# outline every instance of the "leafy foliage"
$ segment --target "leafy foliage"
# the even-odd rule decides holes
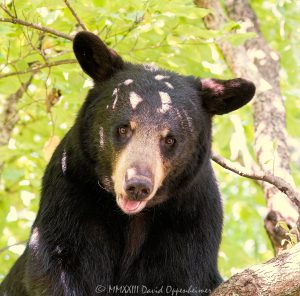
[[[34,78],[25,94],[17,105],[19,119],[8,145],[0,147],[0,163],[5,163],[1,175],[0,198],[0,280],[4,277],[15,260],[22,253],[38,208],[41,180],[45,166],[57,144],[71,126],[91,82],[74,63],[45,68],[35,73]],[[206,30],[201,20],[209,11],[196,8],[191,0],[160,1],[156,0],[140,1],[135,0],[121,1],[96,0],[83,2],[73,0],[71,4],[88,28],[99,35],[127,60],[136,63],[148,63],[153,62],[162,67],[184,74],[206,77],[229,78],[231,74],[215,44],[216,39],[226,38],[237,46],[254,35],[235,34],[235,29],[240,25],[231,22],[218,32]],[[272,256],[271,247],[263,228],[265,204],[260,188],[251,181],[241,178],[214,165],[223,195],[225,215],[223,239],[220,255],[219,266],[222,274],[227,277],[238,270],[252,264],[266,260]],[[283,92],[287,99],[288,123],[289,132],[299,144],[300,131],[296,128],[300,123],[299,103],[296,99],[300,94],[297,84],[299,80],[299,55],[299,20],[294,13],[295,4],[290,1],[266,1],[256,0],[251,2],[258,14],[265,35],[273,49],[279,51],[282,61],[281,79]],[[28,28],[8,23],[1,23],[0,63],[1,75],[19,71],[25,71],[30,67],[65,60],[74,59],[71,41]],[[253,157],[253,131],[252,126],[251,109],[248,105],[244,110],[236,111],[233,116],[215,117],[214,142],[214,149],[230,159],[239,157],[238,149],[247,149]],[[34,1],[15,1],[15,6],[18,17],[34,23],[38,23],[67,34],[72,34],[80,29],[70,11],[61,0],[36,0]],[[0,113],[7,97],[18,89],[21,82],[26,82],[32,73],[28,73],[0,79]],[[240,147],[236,139],[243,135],[247,140],[245,147]],[[7,6],[14,15],[14,3],[6,1]],[[295,168],[299,167],[299,159],[293,154]],[[236,122],[240,123],[241,130],[236,129]],[[296,180],[299,181],[300,173],[295,173]],[[273,15],[269,13],[269,9],[277,12]],[[1,17],[8,17],[2,10]]]

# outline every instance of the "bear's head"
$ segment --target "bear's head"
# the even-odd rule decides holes
[[[94,81],[94,88],[90,91],[83,108],[80,124],[84,139],[80,143],[85,143],[83,148],[88,156],[94,163],[100,185],[113,194],[119,207],[127,214],[136,214],[146,207],[152,207],[165,201],[172,196],[176,195],[182,187],[191,185],[200,171],[207,168],[210,159],[211,121],[213,115],[227,113],[241,107],[251,100],[255,92],[255,86],[249,81],[242,79],[223,80],[211,79],[204,79],[182,76],[175,73],[159,69],[152,65],[136,65],[124,62],[120,56],[110,49],[94,34],[87,32],[81,32],[76,35],[73,48],[77,59],[82,68]]]

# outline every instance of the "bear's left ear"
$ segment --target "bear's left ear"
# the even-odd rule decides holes
[[[251,82],[240,78],[229,80],[207,79],[201,80],[202,87],[201,88],[201,94],[203,101],[203,106],[209,113],[221,115],[235,110],[241,107],[250,101],[253,97],[255,93],[255,85]]]
[[[82,69],[92,78],[96,81],[100,82],[105,80],[112,76],[114,72],[122,68],[124,63],[121,57],[116,54],[113,50],[108,48],[101,40],[99,37],[92,33],[83,31],[76,34],[73,43],[73,49],[76,57]]]

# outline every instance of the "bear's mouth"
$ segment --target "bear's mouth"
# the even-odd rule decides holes
[[[147,201],[145,200],[140,201],[132,200],[129,199],[124,197],[121,197],[117,199],[117,203],[118,205],[124,213],[131,215],[131,214],[135,214],[143,210],[145,207],[147,203]]]

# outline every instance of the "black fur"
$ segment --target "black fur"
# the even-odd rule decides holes
[[[254,93],[254,85],[244,80],[229,83],[230,89],[228,96],[228,83],[223,81],[205,82],[203,88],[199,79],[181,76],[171,72],[124,63],[121,58],[107,49],[97,36],[85,32],[77,35],[74,45],[75,54],[85,72],[95,79],[95,86],[89,93],[74,125],[64,138],[56,150],[46,170],[43,180],[40,208],[33,226],[30,240],[24,253],[16,263],[0,287],[0,296],[66,295],[70,296],[124,294],[124,289],[131,288],[129,295],[143,295],[146,291],[161,295],[172,295],[171,290],[180,289],[178,295],[207,295],[222,282],[217,267],[217,258],[222,228],[222,208],[220,196],[210,161],[211,137],[211,120],[213,115],[225,113],[240,107],[251,99]],[[164,162],[172,164],[169,172],[157,193],[158,203],[133,216],[125,215],[116,204],[112,178],[112,165],[117,155],[124,148],[114,140],[114,128],[134,116],[145,132],[150,136],[165,125],[173,130],[179,139],[175,152],[161,153]],[[154,111],[163,106],[157,92],[167,92],[172,99],[172,109],[163,114]],[[133,111],[127,99],[131,90],[143,98],[143,103]],[[112,110],[112,93],[117,87],[120,94],[114,110]],[[99,149],[99,125],[104,131],[105,146]],[[210,86],[220,84],[224,92],[214,91]],[[172,110],[185,112],[182,120]],[[121,83],[130,78],[132,83],[126,87]],[[158,75],[168,77],[167,80],[155,79]]]

